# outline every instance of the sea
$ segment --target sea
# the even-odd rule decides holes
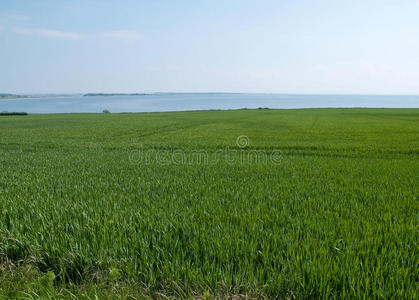
[[[242,108],[254,109],[259,108],[282,109],[321,108],[352,108],[357,107],[380,108],[419,108],[419,95],[323,95],[296,94],[228,93],[154,93],[150,94],[122,95],[107,96],[103,95],[95,96],[88,96],[80,94],[62,95],[51,94],[47,95],[30,95],[26,98],[4,100],[0,100],[0,111],[36,113],[99,113],[107,110],[112,113],[131,112],[152,112],[177,111],[244,109]]]

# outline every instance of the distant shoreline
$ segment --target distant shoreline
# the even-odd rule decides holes
[[[105,96],[140,96],[151,95],[153,94],[141,93],[88,93],[83,95],[85,97]]]
[[[28,97],[29,96],[24,95],[20,95],[4,93],[0,93],[0,100],[9,100],[20,99],[24,99]]]
[[[0,101],[5,100],[30,100],[48,98],[71,98],[79,96],[80,95],[57,95],[39,96],[33,96],[27,95],[29,96],[8,97],[0,97]]]
[[[153,92],[151,93],[89,93],[83,94],[84,97],[105,96],[105,97],[110,96],[146,96],[167,95],[181,95],[200,94],[198,95],[206,94],[210,95],[225,94],[247,94],[245,93],[222,92]]]

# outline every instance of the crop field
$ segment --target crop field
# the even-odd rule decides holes
[[[244,110],[127,114],[62,114],[15,116],[0,116],[0,299],[54,299],[235,298],[299,299],[314,298],[374,298],[419,299],[419,109],[354,109]]]

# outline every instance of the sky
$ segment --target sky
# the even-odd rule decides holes
[[[0,93],[15,93],[156,92],[224,92],[344,94],[419,94],[419,0],[157,0],[116,0],[0,0]]]

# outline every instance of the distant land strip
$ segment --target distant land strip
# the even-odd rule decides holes
[[[12,99],[23,98],[27,98],[27,96],[23,95],[18,95],[6,93],[0,93],[0,99]]]
[[[141,93],[88,93],[83,95],[84,96],[138,96],[149,95],[151,94]]]

